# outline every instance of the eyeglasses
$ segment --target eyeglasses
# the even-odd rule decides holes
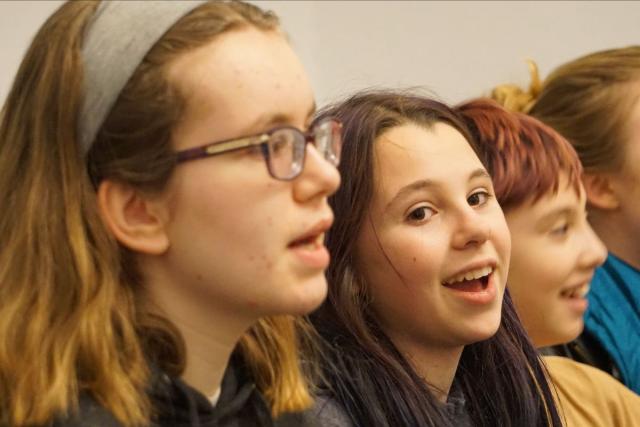
[[[303,132],[293,126],[281,126],[258,135],[249,136],[216,142],[197,147],[176,152],[176,156],[179,163],[206,157],[213,156],[250,147],[259,146],[265,160],[270,175],[274,178],[280,180],[293,180],[303,171],[307,143],[313,143],[316,148],[324,159],[334,166],[339,164],[342,142],[341,134],[342,124],[331,117],[314,124],[308,132]]]

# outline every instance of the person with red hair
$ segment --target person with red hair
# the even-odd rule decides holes
[[[457,109],[469,127],[477,143],[478,155],[492,177],[496,196],[503,209],[512,237],[512,254],[507,283],[518,313],[534,345],[539,348],[565,343],[574,339],[582,332],[584,325],[583,316],[588,304],[586,297],[595,269],[604,262],[607,251],[587,222],[585,190],[581,182],[582,168],[578,156],[568,141],[552,129],[536,119],[523,114],[510,112],[490,99],[478,99],[460,105]],[[546,356],[545,361],[568,426],[602,425],[631,426],[640,418],[640,398],[605,372],[566,358]]]

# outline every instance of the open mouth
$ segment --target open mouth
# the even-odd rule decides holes
[[[312,250],[320,248],[324,242],[324,233],[319,233],[317,234],[313,234],[294,241],[289,244],[288,247],[293,249],[294,248]]]
[[[446,287],[457,290],[467,292],[480,292],[487,289],[490,277],[494,270],[493,267],[489,266],[470,271],[453,277],[441,283]]]
[[[590,288],[589,284],[585,284],[576,286],[562,290],[560,294],[561,298],[574,299],[584,299],[588,293]]]

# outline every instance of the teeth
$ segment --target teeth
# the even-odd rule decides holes
[[[577,292],[578,295],[583,298],[586,297],[590,289],[590,285],[588,284],[579,289]]]
[[[586,285],[577,287],[561,292],[561,295],[566,298],[585,298],[588,293],[590,289],[590,285],[588,284]]]
[[[444,284],[451,284],[464,281],[462,280],[470,280],[479,279],[483,277],[487,276],[493,272],[493,267],[488,266],[478,269],[474,270],[455,276],[452,278],[445,281],[444,280]]]
[[[315,240],[312,241],[301,246],[304,248],[310,249],[314,249],[318,247],[318,242]]]
[[[299,245],[302,248],[309,249],[311,250],[319,248],[324,242],[324,233],[320,233],[320,234],[311,240],[310,239],[307,243],[303,243]]]

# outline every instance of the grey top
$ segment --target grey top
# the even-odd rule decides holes
[[[326,396],[320,396],[316,398],[316,402],[312,411],[316,418],[316,420],[321,427],[356,427],[345,410],[343,406],[334,399]],[[472,421],[465,406],[465,399],[461,391],[457,389],[452,389],[446,404],[446,409],[450,416],[452,423],[457,427],[473,427]]]
[[[324,396],[320,396],[316,398],[315,406],[312,411],[316,417],[319,425],[322,427],[355,427],[350,418],[342,406],[335,399]]]

